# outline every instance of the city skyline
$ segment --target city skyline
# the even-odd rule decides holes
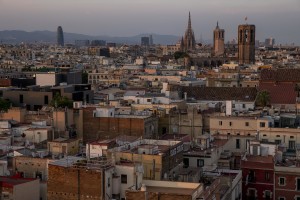
[[[149,1],[127,0],[117,0],[101,2],[96,0],[81,1],[81,0],[48,1],[28,0],[24,2],[16,0],[0,0],[0,17],[5,20],[0,21],[0,30],[23,30],[27,31],[44,30],[56,30],[57,26],[62,26],[65,31],[69,32],[93,35],[130,36],[142,33],[152,33],[182,36],[186,28],[188,13],[190,10],[192,16],[193,26],[196,40],[200,40],[201,35],[204,40],[212,40],[213,36],[213,31],[218,20],[221,28],[226,30],[225,42],[237,38],[237,28],[239,24],[245,23],[244,18],[248,18],[247,23],[256,25],[257,29],[256,38],[262,41],[266,38],[271,37],[275,38],[277,43],[293,43],[300,44],[300,39],[297,34],[300,30],[299,14],[300,3],[296,0],[281,1],[279,0],[272,0],[260,1],[256,0],[249,2],[238,0],[232,0],[224,2],[220,0],[205,1],[203,2],[192,0],[183,1],[171,0],[160,1],[158,0]]]

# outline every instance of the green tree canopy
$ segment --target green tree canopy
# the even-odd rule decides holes
[[[51,106],[58,108],[66,108],[64,107],[72,108],[73,106],[73,101],[68,98],[69,97],[63,96],[62,96],[58,93],[57,92],[50,103]]]
[[[10,107],[11,106],[11,102],[8,100],[6,100],[2,98],[0,98],[0,111],[7,111]]]
[[[177,51],[174,53],[174,57],[176,60],[180,58],[189,57],[189,55],[187,53],[179,51]]]
[[[82,72],[82,82],[83,84],[87,84],[88,82],[88,73],[86,72]]]
[[[264,91],[260,91],[257,95],[256,101],[256,105],[263,106],[263,107],[269,105],[270,103],[270,95],[268,91],[262,90]]]

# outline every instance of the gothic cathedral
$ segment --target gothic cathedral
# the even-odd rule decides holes
[[[188,26],[185,32],[185,34],[183,38],[182,36],[181,45],[181,51],[185,51],[183,52],[194,50],[196,45],[195,37],[194,34],[191,23],[191,16],[189,12]]]

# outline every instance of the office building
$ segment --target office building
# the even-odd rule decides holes
[[[106,45],[106,41],[102,40],[92,40],[90,44],[92,46],[105,46]]]
[[[90,41],[88,40],[75,40],[75,46],[80,47],[89,46],[90,45]]]
[[[149,37],[150,46],[151,46],[155,43],[153,43],[153,38],[151,34]]]
[[[266,39],[265,40],[265,46],[268,47],[273,47],[275,44],[275,39],[271,37]]]
[[[61,26],[60,25],[57,29],[57,45],[60,46],[64,46],[64,39],[63,30]]]
[[[141,46],[149,46],[150,42],[149,37],[141,37]]]

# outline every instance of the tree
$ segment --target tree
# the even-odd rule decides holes
[[[82,72],[82,82],[83,84],[87,84],[88,82],[88,73],[86,72]]]
[[[50,105],[56,108],[66,108],[64,107],[72,108],[73,106],[73,101],[68,98],[69,97],[63,96],[62,96],[58,93],[57,92],[50,103]]]
[[[2,98],[0,98],[0,111],[5,111],[5,112],[10,108],[11,104],[12,103],[8,100],[6,100]]]
[[[174,53],[174,57],[176,60],[180,58],[189,57],[189,55],[187,53],[179,51],[177,51]]]
[[[265,107],[266,106],[270,104],[270,96],[268,91],[262,90],[264,91],[260,91],[257,95],[256,102],[257,105]]]

